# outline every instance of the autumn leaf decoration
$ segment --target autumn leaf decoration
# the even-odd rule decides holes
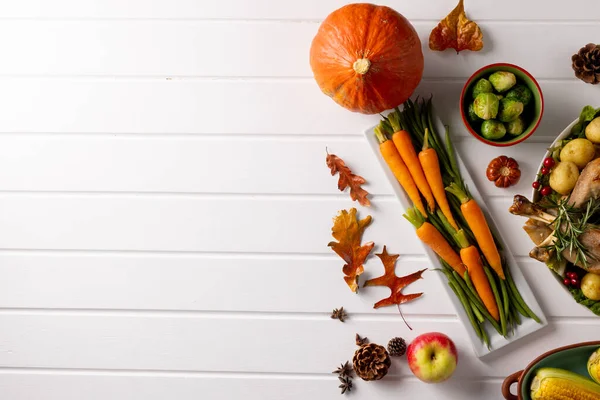
[[[346,166],[344,161],[336,155],[327,153],[326,162],[331,171],[331,175],[333,176],[337,173],[339,174],[338,185],[338,190],[343,191],[348,187],[350,187],[350,196],[353,201],[357,201],[364,206],[370,206],[370,200],[366,197],[370,194],[360,186],[367,182],[363,177],[353,174],[349,167]]]
[[[450,12],[432,31],[429,38],[429,49],[436,51],[442,51],[451,48],[455,49],[457,53],[463,50],[480,51],[483,47],[483,35],[478,25],[467,18],[464,9],[464,0],[460,0],[455,9]]]
[[[358,292],[358,277],[364,272],[364,268],[363,264],[374,246],[374,242],[369,242],[361,246],[362,235],[365,229],[370,223],[372,219],[368,216],[359,221],[356,216],[357,210],[353,208],[348,211],[343,209],[334,219],[334,223],[332,229],[332,235],[338,242],[333,241],[328,244],[336,254],[338,254],[346,263],[343,267],[344,279],[353,292]]]
[[[391,293],[390,297],[381,300],[374,304],[374,308],[395,305],[399,305],[410,301],[419,297],[424,293],[404,294],[401,292],[405,287],[421,278],[423,273],[426,269],[421,270],[403,277],[398,277],[395,272],[395,267],[396,261],[399,255],[393,254],[388,254],[386,246],[384,246],[382,253],[377,255],[383,263],[385,271],[384,275],[377,278],[371,279],[365,282],[364,286],[385,286],[391,289]]]

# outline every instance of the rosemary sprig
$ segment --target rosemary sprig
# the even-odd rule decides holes
[[[582,243],[580,237],[586,230],[597,226],[590,222],[590,218],[600,210],[600,200],[591,198],[587,203],[585,207],[577,208],[570,204],[567,198],[556,200],[548,198],[549,207],[557,209],[557,217],[549,224],[554,230],[554,242],[546,247],[554,251],[559,262],[563,257],[562,252],[568,250],[570,254],[575,254],[575,264],[581,262],[586,268],[589,261],[595,258]]]

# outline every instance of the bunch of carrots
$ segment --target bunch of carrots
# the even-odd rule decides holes
[[[434,129],[432,121],[432,103],[423,99],[415,103],[409,100],[404,104],[402,112],[397,108],[383,119],[375,131],[382,156],[414,205],[403,216],[415,226],[417,236],[439,256],[443,267],[442,271],[448,279],[448,284],[460,300],[479,338],[489,347],[490,341],[484,326],[487,320],[501,336],[507,337],[517,324],[521,323],[521,316],[541,322],[527,305],[518,291],[507,266],[500,255],[499,246],[478,203],[472,198],[461,176],[447,126],[445,134],[445,145]]]

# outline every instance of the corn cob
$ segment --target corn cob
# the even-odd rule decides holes
[[[542,368],[537,371],[531,386],[531,396],[532,400],[600,400],[600,386],[594,382],[570,371],[554,368]]]

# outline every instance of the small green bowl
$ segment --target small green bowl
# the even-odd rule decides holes
[[[502,147],[514,145],[523,141],[532,135],[539,125],[543,114],[544,105],[542,92],[538,83],[532,75],[521,67],[507,63],[495,63],[481,68],[470,77],[465,84],[462,90],[460,98],[460,110],[463,122],[468,131],[477,139],[489,145]],[[529,116],[530,121],[529,125],[522,134],[515,136],[505,135],[505,138],[497,141],[489,140],[480,135],[471,125],[467,117],[468,107],[472,101],[471,96],[471,90],[474,83],[482,77],[486,77],[497,71],[504,71],[511,72],[516,76],[518,81],[526,85],[531,91],[533,95],[534,106],[532,112]]]

